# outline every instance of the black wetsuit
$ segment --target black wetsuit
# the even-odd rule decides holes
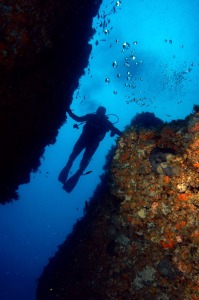
[[[105,115],[99,116],[96,114],[88,114],[84,116],[80,117],[76,116],[75,114],[70,111],[69,114],[75,121],[82,122],[86,122],[86,124],[84,125],[82,133],[75,145],[71,155],[69,159],[70,161],[70,158],[74,161],[77,156],[79,155],[81,151],[85,148],[85,150],[80,166],[83,172],[84,171],[88,164],[91,158],[97,149],[99,145],[100,141],[102,141],[108,131],[111,131],[111,135],[118,134],[119,136],[122,132],[115,128]]]
[[[81,166],[78,171],[81,175],[88,165],[93,155],[97,149],[99,145],[100,141],[102,141],[108,131],[111,131],[111,136],[117,135],[121,135],[122,132],[116,128],[112,124],[105,115],[92,114],[88,114],[84,116],[80,117],[75,115],[70,109],[68,113],[75,121],[80,122],[86,122],[83,128],[82,133],[75,145],[72,152],[66,165],[61,172],[59,176],[59,179],[63,184],[67,178],[70,169],[74,161],[79,154],[85,149],[80,165]]]

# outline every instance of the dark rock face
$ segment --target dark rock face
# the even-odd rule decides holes
[[[92,19],[96,14],[101,3],[101,0],[94,1],[90,0],[86,1],[79,0],[69,1],[60,0],[56,1],[19,1],[13,4],[4,0],[0,5],[0,89],[0,134],[1,138],[0,149],[0,202],[5,203],[17,198],[16,191],[19,185],[28,182],[30,172],[37,169],[40,163],[40,158],[46,145],[54,143],[59,128],[65,120],[65,112],[71,101],[72,94],[78,84],[78,80],[87,64],[91,48],[88,44],[89,37],[93,34],[92,25]]]
[[[132,120],[131,121],[131,126],[135,126],[151,128],[151,127],[153,128],[162,126],[164,122],[160,119],[157,117],[156,117],[154,113],[146,112],[141,112],[143,113],[136,114]]]

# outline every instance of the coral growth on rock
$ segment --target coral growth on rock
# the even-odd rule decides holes
[[[157,131],[143,128],[138,132],[133,127],[128,130],[119,141],[117,150],[113,160],[111,171],[114,184],[112,188],[113,193],[122,200],[120,210],[124,223],[128,223],[131,229],[135,235],[142,237],[153,244],[156,249],[156,254],[150,252],[151,249],[146,247],[144,251],[147,256],[145,263],[147,265],[153,261],[153,267],[160,266],[160,262],[169,256],[169,267],[165,265],[166,269],[170,268],[170,264],[173,264],[172,286],[167,275],[171,276],[169,269],[162,272],[157,267],[156,284],[156,288],[151,287],[157,296],[163,288],[166,292],[169,300],[179,288],[179,292],[184,290],[181,295],[182,299],[195,299],[198,287],[198,259],[199,255],[198,248],[198,226],[199,214],[198,210],[199,192],[199,176],[198,169],[199,155],[198,148],[199,136],[198,125],[199,123],[198,112],[188,122],[183,124],[179,122],[179,126],[168,124]],[[151,152],[157,158],[152,161],[152,169],[150,164],[151,158]],[[161,171],[158,170],[157,164],[165,164]],[[169,158],[164,157],[168,152]],[[175,149],[175,154],[171,150],[170,149]],[[142,297],[146,294],[144,290]],[[164,277],[164,284],[161,282]]]
[[[199,230],[198,226],[199,214],[199,147],[199,131],[195,129],[199,123],[199,116],[197,112],[184,120],[176,121],[157,128],[135,127],[129,127],[119,139],[110,166],[106,165],[106,172],[87,209],[86,215],[79,223],[79,229],[74,231],[69,240],[61,248],[45,269],[39,281],[37,300],[58,299],[97,300],[106,299],[126,300],[159,299],[172,300],[176,299],[187,300],[194,300],[199,299],[199,266],[198,262],[199,254]],[[153,149],[157,149],[156,154],[161,152],[160,158],[171,168],[172,172],[169,176],[154,169],[150,161],[150,154]],[[60,263],[66,261],[64,269]],[[169,153],[169,158],[167,157],[168,149],[172,149]]]

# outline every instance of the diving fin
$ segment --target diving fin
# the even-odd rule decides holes
[[[65,166],[60,173],[58,179],[60,182],[64,184],[66,181],[68,176],[69,170],[70,169],[66,166]]]
[[[77,171],[73,176],[69,178],[63,186],[63,188],[66,192],[70,193],[75,187],[79,179],[82,174],[82,171]]]

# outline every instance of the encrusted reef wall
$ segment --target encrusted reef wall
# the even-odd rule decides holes
[[[77,88],[79,78],[87,65],[91,47],[87,42],[93,33],[92,28],[92,19],[97,13],[102,0],[75,0],[71,1],[59,0],[37,0],[27,1],[23,0],[13,1],[2,0],[0,4],[0,135],[1,139],[0,146],[0,202],[4,203],[18,198],[16,192],[18,185],[29,181],[30,170],[36,170],[40,163],[39,161],[45,146],[55,141],[58,130],[65,120],[66,107],[70,104],[73,91]]]
[[[157,128],[146,128],[138,126],[129,127],[119,139],[116,147],[109,154],[105,168],[105,174],[93,197],[85,207],[85,217],[76,224],[72,233],[53,258],[49,262],[38,282],[37,299],[42,300],[54,299],[65,300],[69,299],[78,300],[101,300],[105,299],[130,300],[177,300],[194,300],[199,299],[199,262],[199,230],[198,226],[199,210],[199,113],[197,111],[183,120],[161,125]]]

